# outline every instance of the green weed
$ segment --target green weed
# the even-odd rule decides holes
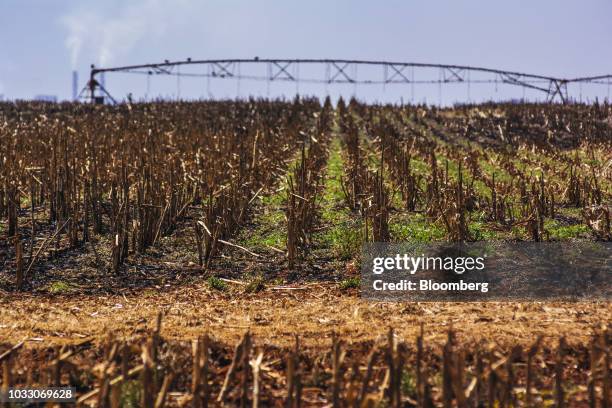
[[[406,370],[402,372],[401,382],[401,386],[403,395],[407,395],[413,398],[415,398],[417,395],[416,378],[414,374]]]
[[[579,238],[583,236],[588,236],[589,232],[589,227],[583,224],[571,225],[560,225],[558,221],[554,220],[546,220],[544,224],[544,228],[549,234],[550,240],[557,241],[569,240],[570,239]]]
[[[69,283],[62,281],[58,281],[50,284],[48,288],[49,293],[54,294],[63,294],[71,292],[75,289],[74,286]]]
[[[129,380],[124,383],[121,388],[121,401],[120,406],[124,408],[136,408],[140,406],[141,397],[142,389],[140,381],[136,380]]]
[[[207,282],[210,287],[211,288],[215,290],[222,291],[227,291],[229,288],[226,282],[225,282],[219,278],[214,276],[212,276],[207,279]]]
[[[390,222],[389,228],[391,235],[393,241],[399,242],[403,241],[416,242],[431,242],[444,240],[446,234],[443,228],[439,225],[426,219],[426,217],[421,214],[411,214],[409,215],[402,215],[398,217],[394,217]]]
[[[343,290],[345,290],[355,288],[359,288],[361,283],[360,278],[358,277],[352,277],[347,279],[343,280],[339,283],[339,288]]]

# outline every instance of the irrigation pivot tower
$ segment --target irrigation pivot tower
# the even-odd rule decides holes
[[[499,83],[512,85],[541,92],[545,95],[548,102],[557,102],[566,103],[572,100],[568,92],[568,84],[588,84],[607,85],[608,91],[612,82],[612,74],[577,78],[563,78],[472,66],[403,62],[337,59],[261,59],[257,57],[251,59],[224,59],[164,61],[159,63],[98,68],[92,64],[88,83],[79,96],[93,102],[102,103],[107,99],[116,103],[99,78],[106,73],[125,73],[146,75],[150,77],[154,75],[165,75],[183,77],[204,77],[220,79],[267,81],[282,81],[300,83],[340,84],[440,84],[463,83],[468,84]],[[199,66],[204,68],[199,72],[181,72],[180,66]],[[308,65],[310,74],[306,76],[299,76],[300,68]],[[368,67],[366,74],[357,75],[358,67]],[[261,66],[265,66],[266,70],[263,74]]]

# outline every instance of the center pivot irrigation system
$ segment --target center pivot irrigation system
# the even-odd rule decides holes
[[[394,84],[439,84],[440,88],[444,84],[458,83],[473,84],[508,84],[541,92],[545,95],[548,102],[556,102],[567,103],[575,99],[568,94],[568,84],[593,84],[607,86],[607,99],[612,81],[612,74],[587,77],[569,78],[562,78],[471,66],[402,62],[331,59],[261,59],[256,57],[252,59],[230,59],[196,60],[189,59],[178,61],[166,61],[160,63],[101,68],[91,66],[90,79],[79,95],[80,98],[96,103],[117,102],[96,77],[105,73],[125,73],[147,75],[147,81],[153,75],[163,75],[181,77],[202,77],[207,78],[277,82],[281,81],[299,83],[338,84],[379,84],[384,86]],[[181,72],[181,66],[200,67],[200,72]],[[300,76],[301,66],[308,75]]]

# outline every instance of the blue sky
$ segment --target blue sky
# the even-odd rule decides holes
[[[467,0],[394,1],[330,0],[289,1],[187,0],[117,0],[95,1],[59,0],[2,0],[0,7],[0,91],[7,98],[29,98],[39,94],[51,94],[63,99],[71,96],[71,70],[77,69],[83,86],[91,63],[107,66],[180,59],[275,57],[280,58],[345,58],[459,64],[497,68],[563,77],[612,73],[612,2],[605,0],[574,1],[562,0],[515,1]],[[181,81],[181,95],[189,97],[207,96],[228,97],[268,94],[266,85],[242,83],[239,89],[236,84],[216,80],[210,85],[202,79],[190,80]],[[365,98],[394,100],[407,95],[407,88],[389,89],[378,87],[325,89],[317,85],[300,89],[301,93],[354,92]],[[120,99],[130,92],[139,97],[145,90],[146,78],[120,74],[106,76],[108,89]],[[149,86],[152,95],[173,96],[176,92],[176,80],[154,78]],[[439,98],[439,89],[423,86],[415,90],[417,100]],[[520,91],[509,89],[491,91],[490,87],[481,93],[490,97],[520,97]],[[291,94],[296,88],[273,85],[270,95]],[[445,87],[443,99],[460,99],[466,90],[447,91]]]

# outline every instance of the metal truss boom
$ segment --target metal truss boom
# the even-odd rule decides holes
[[[564,78],[472,66],[407,62],[355,60],[345,59],[261,59],[257,57],[252,59],[218,59],[165,61],[160,63],[130,65],[114,67],[99,67],[91,66],[90,77],[86,89],[92,101],[96,100],[96,90],[110,97],[107,91],[101,88],[96,76],[103,73],[117,72],[153,75],[172,75],[190,77],[199,77],[275,81],[284,81],[333,84],[394,84],[403,83],[407,84],[486,83],[503,83],[543,92],[550,102],[558,101],[565,103],[569,101],[567,85],[573,83],[585,83],[610,85],[612,81],[612,74],[588,77]],[[296,73],[301,65],[319,65],[325,67],[325,75],[300,78]],[[382,77],[368,76],[357,78],[357,69],[361,66],[382,68]],[[439,70],[438,79],[414,79],[414,69],[428,69]],[[241,74],[241,66],[267,65],[267,75]],[[208,70],[204,73],[179,72],[179,66],[207,66]],[[405,72],[406,67],[413,70],[411,79]],[[472,78],[471,73],[484,75],[484,78]],[[290,73],[292,66],[296,72]]]

